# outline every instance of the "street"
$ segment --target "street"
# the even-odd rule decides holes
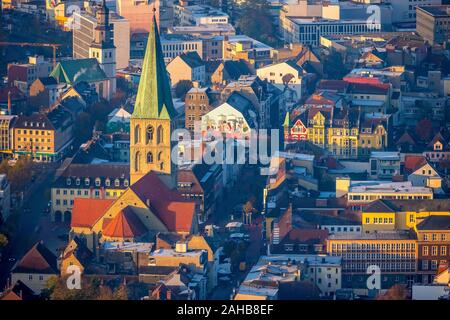
[[[11,269],[18,260],[39,240],[43,240],[46,246],[57,255],[57,249],[66,243],[58,238],[58,235],[68,232],[68,226],[61,224],[57,225],[50,222],[50,215],[43,213],[49,201],[49,189],[55,173],[54,167],[49,167],[44,170],[29,189],[24,198],[24,204],[21,211],[12,215],[9,219],[17,219],[17,228],[9,241],[9,245],[4,252],[2,260],[0,263],[0,291],[3,291]],[[28,212],[23,211],[24,208],[30,208]],[[8,261],[13,257],[16,261]]]

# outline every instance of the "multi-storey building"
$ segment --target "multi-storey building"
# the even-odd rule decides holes
[[[422,6],[416,6],[417,22],[416,21],[418,34],[422,36],[426,40],[433,44],[441,44],[446,41],[450,38],[450,5],[434,5]]]
[[[400,174],[400,152],[382,152],[374,151],[371,152],[369,161],[370,163],[370,170],[369,174],[371,178],[384,179],[392,180],[393,177]]]
[[[325,36],[335,34],[362,34],[378,32],[381,30],[381,24],[376,24],[372,25],[365,20],[337,20],[325,19],[314,17],[304,17],[300,18],[296,17],[287,17],[281,21],[281,27],[284,40],[289,43],[301,43],[315,46],[319,45],[321,36]]]
[[[16,159],[22,155],[29,155],[34,161],[43,162],[52,162],[60,160],[70,149],[73,139],[73,125],[74,123],[73,114],[60,105],[47,114],[40,114],[36,113],[29,116],[22,115],[18,116],[14,126],[13,136],[14,138],[14,146],[13,155]]]
[[[431,283],[440,265],[448,266],[450,259],[450,215],[443,216],[433,215],[426,218],[416,226],[416,229],[418,241],[418,273],[422,276],[421,283]]]
[[[13,132],[14,124],[18,116],[6,115],[0,115],[0,152],[2,158],[11,156],[13,152],[14,148],[14,143]]]
[[[206,88],[191,88],[187,93],[185,99],[185,128],[193,132],[195,128],[196,121],[200,126],[202,116],[212,110],[212,105],[218,101],[218,97],[210,88],[204,87]]]
[[[358,141],[360,121],[360,115],[359,110],[351,110],[347,108],[337,109],[333,112],[332,124],[330,128],[328,128],[328,141],[327,143],[329,151],[334,155],[340,158],[353,158],[357,157],[358,151]]]
[[[417,240],[413,234],[409,232],[393,232],[383,232],[367,234],[338,234],[330,235],[327,241],[327,253],[333,256],[338,256],[342,257],[342,286],[363,290],[367,295],[367,278],[372,272],[371,267],[379,268],[381,272],[381,289],[386,289],[391,287],[396,284],[413,284],[417,270],[417,265],[416,261],[418,253],[417,248]]]
[[[434,199],[433,189],[426,187],[421,187],[413,186],[410,181],[403,182],[377,181],[353,181],[348,177],[338,177],[336,180],[336,196],[338,197],[347,196],[347,205],[354,210],[359,210],[366,205],[373,201],[380,199],[395,200],[413,200]]]
[[[164,60],[169,63],[171,60],[184,53],[191,52],[197,52],[200,57],[203,57],[203,40],[186,35],[181,35],[165,34],[161,39],[161,43],[162,49],[164,56]]]
[[[425,219],[431,216],[450,216],[450,199],[418,200],[384,200],[377,200],[372,202],[363,209],[361,217],[363,232],[368,233],[383,231],[396,231],[415,229],[417,225]]]
[[[8,64],[7,68],[8,82],[9,87],[15,86],[19,88],[23,93],[28,93],[28,89],[32,82],[41,77],[47,77],[52,70],[52,62],[44,60],[44,56],[30,56],[28,59],[28,63],[23,63],[19,64],[15,63]]]
[[[73,58],[90,58],[89,49],[94,39],[94,32],[98,22],[96,16],[96,12],[99,8],[99,6],[88,6],[85,11],[79,12],[74,11],[72,19],[78,23],[79,23],[79,27],[73,29]],[[121,69],[128,68],[130,56],[130,22],[113,12],[109,12],[109,21],[112,27],[111,38],[116,49],[116,68]]]
[[[124,192],[129,185],[129,166],[126,164],[70,164],[59,173],[52,185],[51,190],[51,198],[52,208],[51,206],[52,221],[61,222],[70,222],[72,210],[75,198],[110,199],[116,199]]]
[[[130,0],[117,0],[116,5],[117,14],[126,19],[130,22],[130,29],[131,33],[146,32],[150,32],[152,16],[154,16],[160,28],[164,30],[173,25],[173,0]]]

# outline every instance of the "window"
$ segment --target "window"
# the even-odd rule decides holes
[[[96,178],[95,183],[95,184],[97,187],[100,186],[101,182],[100,178]]]
[[[153,156],[152,152],[148,152],[147,155],[147,163],[153,163]]]
[[[428,246],[424,246],[422,249],[422,254],[423,256],[427,256],[429,254],[429,250]]]
[[[164,139],[163,138],[164,131],[162,126],[160,125],[157,130],[157,144],[163,143]]]
[[[446,256],[447,254],[447,247],[445,246],[441,246],[440,251],[440,255],[442,256]]]
[[[134,142],[135,144],[140,142],[141,138],[140,140],[140,133],[141,135],[140,130],[141,130],[139,125],[138,124],[135,128],[134,133]]]
[[[118,187],[120,186],[120,181],[121,180],[117,179],[115,181],[115,186]]]
[[[146,128],[146,144],[147,144],[153,140],[153,136],[154,130],[153,125],[152,127],[151,125]]]
[[[431,254],[434,256],[438,255],[438,246],[432,246],[432,249]]]
[[[110,179],[108,177],[105,181],[105,186],[109,187],[111,182],[110,183]]]

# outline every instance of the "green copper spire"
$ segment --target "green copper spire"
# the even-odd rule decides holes
[[[158,29],[155,16],[153,19],[145,53],[137,96],[132,118],[145,119],[173,119],[176,114],[173,104],[168,76],[164,61]]]
[[[290,125],[290,113],[288,112],[287,111],[283,125],[283,127],[289,127]]]

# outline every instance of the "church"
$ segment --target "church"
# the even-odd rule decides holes
[[[87,247],[95,252],[99,244],[106,241],[121,241],[142,242],[151,241],[158,232],[174,232],[184,236],[198,232],[198,224],[194,202],[185,200],[176,189],[176,167],[171,160],[171,153],[172,147],[171,134],[174,129],[173,119],[176,115],[171,96],[169,79],[166,71],[158,28],[154,18],[147,44],[135,106],[130,121],[130,187],[126,189],[120,197],[114,200],[104,199],[75,199],[71,224],[71,237],[75,236],[86,239]]]

